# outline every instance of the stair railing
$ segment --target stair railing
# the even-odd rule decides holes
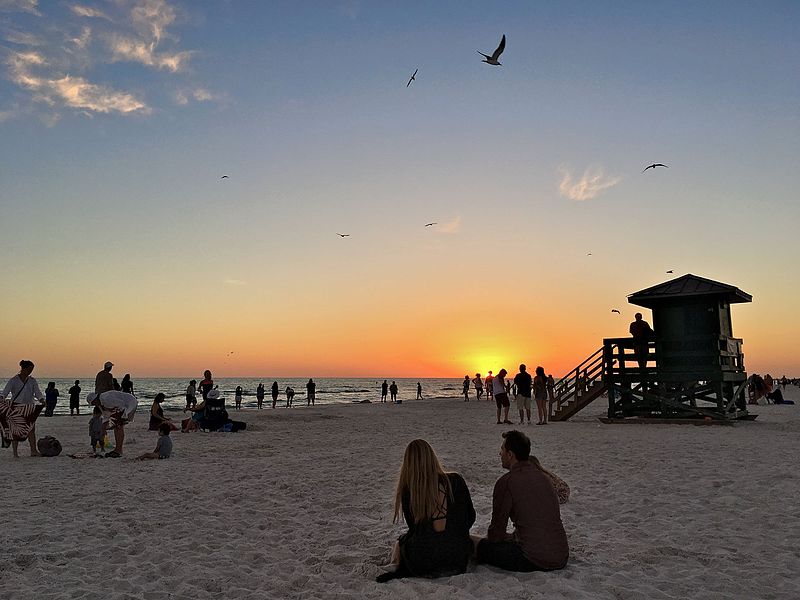
[[[573,402],[577,402],[595,385],[603,383],[604,366],[603,355],[603,348],[601,347],[558,381],[554,387],[554,398],[550,400],[548,413],[551,418],[558,413],[567,405]]]

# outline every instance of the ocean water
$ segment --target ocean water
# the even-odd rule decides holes
[[[306,406],[306,378],[222,378],[214,380],[228,406],[233,406],[235,389],[238,385],[243,388],[242,408],[256,408],[256,386],[262,382],[266,389],[264,405],[271,407],[270,388],[274,380],[278,382],[280,391],[277,407],[282,409],[286,403],[285,389],[288,385],[295,389],[294,407]],[[316,385],[316,404],[347,404],[368,400],[380,403],[380,389],[383,379],[365,378],[314,378]],[[174,378],[143,378],[133,380],[135,394],[139,400],[139,411],[148,410],[156,393],[165,393],[166,399],[162,406],[166,409],[176,409],[185,407],[185,391],[190,379]],[[417,382],[422,384],[423,398],[446,397],[461,397],[462,379],[432,378],[406,378],[394,380],[398,386],[398,399],[405,401],[415,400]],[[77,379],[81,382],[81,413],[90,411],[85,397],[94,390],[94,378],[49,379],[34,375],[43,393],[49,381],[54,381],[60,394],[54,414],[69,414],[69,390]],[[470,394],[474,399],[474,389]],[[202,400],[198,391],[198,400]]]

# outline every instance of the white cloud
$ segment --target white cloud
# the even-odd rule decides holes
[[[580,179],[574,180],[573,176],[567,167],[560,167],[560,176],[559,191],[562,196],[575,201],[583,201],[593,199],[603,191],[616,185],[623,180],[621,177],[607,177],[601,167],[590,167],[586,169]]]
[[[111,37],[109,43],[112,54],[112,62],[121,61],[137,62],[141,64],[159,69],[165,69],[174,73],[182,70],[190,58],[192,53],[188,51],[183,51],[171,53],[167,52],[156,53],[155,44],[129,37],[116,35]]]
[[[67,41],[75,46],[80,49],[86,49],[91,41],[92,33],[91,28],[87,26],[84,26],[81,31],[79,35],[75,37],[68,38]]]
[[[6,41],[17,45],[32,46],[41,46],[43,42],[39,37],[31,33],[13,30],[4,32],[3,37]]]
[[[451,221],[444,222],[438,225],[437,230],[438,232],[448,234],[456,233],[460,230],[461,224],[461,216],[457,216],[450,220]]]
[[[165,32],[166,28],[174,22],[176,18],[176,10],[164,0],[135,0],[131,9],[130,15],[134,28],[145,38],[151,39],[156,44],[158,44]]]
[[[215,94],[204,88],[196,88],[191,90],[183,89],[177,90],[174,94],[174,99],[176,104],[183,106],[187,105],[192,100],[199,102],[207,102],[217,100],[219,99],[217,94]]]
[[[95,18],[100,18],[110,20],[110,18],[103,12],[95,8],[85,6],[76,4],[76,5],[69,6],[73,13],[77,15],[82,17]]]
[[[38,9],[38,0],[0,0],[0,12],[24,12],[36,15],[41,17],[41,13]]]

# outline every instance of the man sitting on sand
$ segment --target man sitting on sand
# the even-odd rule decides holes
[[[563,568],[567,563],[569,552],[566,534],[560,517],[559,500],[551,480],[535,461],[530,461],[530,440],[523,432],[513,430],[502,434],[503,440],[500,451],[501,465],[510,471],[496,482],[493,493],[492,519],[485,538],[475,538],[477,561],[503,569],[522,572],[555,570]],[[510,517],[515,527],[513,533],[507,533],[507,525]]]

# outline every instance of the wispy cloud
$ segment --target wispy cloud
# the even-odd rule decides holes
[[[247,285],[247,282],[243,280],[235,279],[226,279],[222,282],[226,285],[233,286],[243,286]]]
[[[66,109],[85,114],[145,114],[152,111],[145,98],[149,82],[146,75],[136,74],[136,91],[131,91],[130,74],[100,68],[105,64],[120,62],[137,63],[151,70],[166,72],[175,80],[167,88],[184,90],[174,96],[177,105],[215,101],[224,97],[193,81],[187,69],[196,51],[181,48],[174,29],[184,16],[167,0],[108,0],[98,8],[88,1],[41,3],[37,0],[0,0],[0,11],[10,14],[0,24],[0,70],[5,69],[5,77],[18,87],[13,99],[23,104],[24,111],[14,111],[14,115],[46,113],[48,122],[54,123]],[[14,13],[29,13],[41,16],[34,22],[22,15],[15,20]],[[156,95],[163,94],[163,80],[158,80],[158,87],[152,86]],[[12,118],[3,113],[5,121]]]
[[[23,12],[33,14],[37,16],[41,16],[41,13],[38,9],[38,0],[0,0],[0,12]]]
[[[455,216],[454,218],[446,222],[442,222],[442,223],[438,225],[437,230],[439,233],[450,234],[456,233],[460,230],[461,224],[461,216]]]
[[[559,170],[560,181],[559,186],[559,191],[561,195],[575,201],[584,201],[593,199],[605,190],[610,188],[616,185],[622,181],[621,177],[605,175],[602,168],[598,167],[590,167],[586,169],[580,178],[576,180],[568,168],[562,165]]]

